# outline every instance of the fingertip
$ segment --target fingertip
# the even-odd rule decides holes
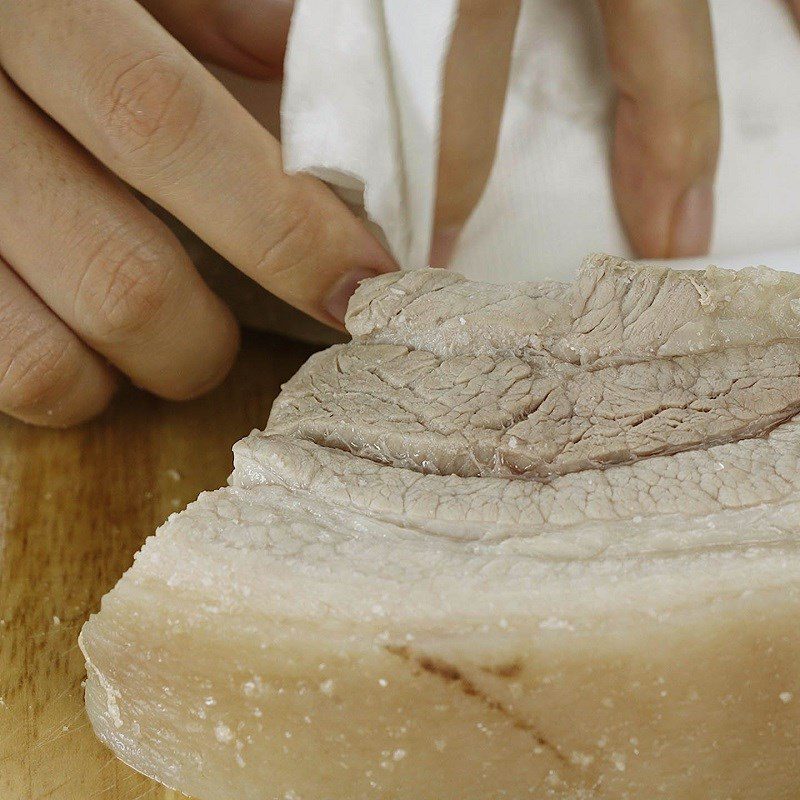
[[[662,258],[666,256],[669,238],[670,208],[675,199],[669,196],[669,182],[654,174],[646,145],[647,133],[643,128],[642,121],[635,104],[631,99],[623,95],[619,98],[615,118],[611,164],[614,196],[619,218],[635,256],[647,258]]]
[[[223,332],[219,339],[216,351],[209,363],[216,364],[215,368],[210,370],[206,381],[193,389],[182,399],[189,400],[202,396],[219,387],[228,376],[238,356],[241,346],[241,329],[232,312],[225,306],[225,311],[228,317],[228,321]]]
[[[690,187],[679,199],[674,210],[670,244],[667,255],[676,258],[706,255],[710,248],[713,224],[713,189],[711,183],[703,181]]]
[[[119,390],[119,378],[112,368],[107,365],[103,365],[96,370],[87,370],[62,403],[62,412],[53,423],[47,421],[53,419],[53,415],[45,415],[45,421],[40,424],[52,427],[64,428],[82,424],[102,415],[108,408]]]
[[[461,225],[448,225],[435,230],[432,239],[429,257],[430,265],[437,268],[447,268],[454,252],[461,229]]]
[[[650,259],[698,256],[708,252],[712,241],[714,209],[714,181],[719,143],[716,122],[711,119],[662,115],[641,107],[623,95],[618,102],[612,152],[612,182],[619,218],[634,255]]]
[[[350,299],[362,281],[370,278],[377,277],[380,273],[373,269],[364,269],[358,268],[346,273],[333,283],[323,304],[324,310],[337,322],[337,327],[344,329],[344,322]]]
[[[10,412],[21,421],[36,426],[57,429],[66,429],[86,423],[100,416],[107,410],[119,388],[119,378],[112,368],[92,356],[90,360],[85,361],[76,378],[72,380],[62,394],[52,399],[20,409],[14,409]]]
[[[400,267],[389,252],[363,222],[348,212],[349,220],[347,237],[351,244],[350,251],[344,263],[351,267],[339,272],[338,277],[334,277],[321,299],[322,312],[328,318],[323,321],[340,330],[344,330],[344,323],[349,301],[361,282],[380,275],[397,271]]]
[[[309,176],[293,175],[287,179],[288,192],[281,203],[285,218],[296,220],[295,224],[284,225],[276,245],[274,234],[268,250],[268,258],[259,258],[256,279],[270,291],[292,305],[331,327],[342,330],[349,300],[360,282],[378,275],[397,271],[398,265],[381,240],[382,234],[377,227],[355,214],[330,189]],[[273,225],[278,215],[272,214]]]
[[[379,274],[383,274],[397,271],[400,267],[388,248],[382,229],[375,223],[361,218],[355,214],[348,207],[347,212],[348,225],[343,231],[352,244],[349,256],[351,263],[362,269]],[[335,225],[337,217],[331,217]]]
[[[241,334],[238,322],[229,308],[214,293],[208,292],[207,298],[211,307],[192,315],[195,323],[203,327],[187,332],[191,339],[181,351],[181,364],[176,363],[173,371],[163,375],[158,384],[145,387],[164,399],[175,401],[188,401],[203,396],[219,386],[226,378],[237,358],[241,343]]]
[[[615,197],[621,221],[635,254],[649,259],[705,253],[710,245],[713,216],[712,182],[715,174],[720,142],[720,112],[712,25],[708,3],[702,0],[657,0],[631,3],[626,0],[603,0],[600,4],[612,77],[619,93],[613,143],[612,173]]]

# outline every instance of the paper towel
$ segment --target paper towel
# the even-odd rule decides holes
[[[379,225],[397,259],[404,264],[423,264],[427,261],[435,190],[441,74],[455,12],[456,0],[405,0],[385,3],[378,0],[350,0],[344,3],[313,0],[296,4],[285,68],[284,92],[281,113],[285,165],[288,171],[306,171],[331,183],[351,204],[362,195],[368,217]]]
[[[443,67],[457,10],[457,0],[298,0],[290,38],[281,111],[286,169],[309,172],[329,181],[352,203],[363,202],[366,213],[383,231],[395,258],[407,269],[427,265],[434,209]],[[586,252],[600,250],[626,255],[630,252],[615,211],[609,176],[608,143],[613,95],[604,60],[602,35],[595,4],[589,0],[523,0],[494,166],[481,199],[461,233],[450,267],[479,280],[568,278]],[[723,144],[718,176],[713,253],[700,261],[734,265],[780,257],[783,266],[800,264],[800,146],[800,37],[782,0],[713,0],[712,7],[722,104]]]

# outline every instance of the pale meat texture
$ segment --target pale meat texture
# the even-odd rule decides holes
[[[85,628],[80,639],[88,664],[87,709],[100,739],[132,766],[201,800],[538,800],[793,800],[800,795],[800,322],[800,278],[767,270],[678,272],[596,256],[587,260],[574,284],[480,285],[439,269],[389,275],[362,284],[351,303],[347,324],[354,341],[316,354],[283,389],[266,428],[237,443],[230,487],[206,494],[164,524]]]

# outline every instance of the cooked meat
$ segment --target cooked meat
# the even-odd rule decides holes
[[[699,273],[635,267],[604,256],[589,259],[575,285],[544,284],[503,287],[473,284],[443,271],[386,275],[357,295],[348,323],[358,341],[315,355],[289,384],[275,405],[269,430],[348,450],[380,462],[436,474],[540,478],[757,436],[800,411],[800,340],[798,281],[763,269],[743,274],[717,270]]]
[[[800,342],[781,342],[590,369],[539,359],[528,361],[513,355],[454,356],[446,358],[396,345],[357,344],[334,347],[313,357],[288,384],[274,407],[269,430],[348,450],[375,461],[436,474],[541,478],[757,436],[800,412]]]
[[[355,340],[315,355],[286,386],[265,429],[238,443],[229,487],[205,494],[151,538],[81,635],[88,666],[87,708],[98,735],[127,763],[202,800],[372,800],[617,799],[789,800],[800,793],[800,323],[800,278],[768,271],[678,273],[594,256],[573,284],[486,286],[437,270],[385,276],[363,284],[352,302],[347,324]]]
[[[625,362],[711,351],[732,347],[767,343],[800,337],[800,282],[797,276],[760,267],[735,272],[712,267],[703,272],[639,266],[608,256],[597,255],[587,258],[574,284],[514,284],[502,286],[471,283],[461,276],[440,269],[388,274],[365,283],[351,302],[346,326],[356,341],[406,345],[440,355],[498,353],[541,353],[574,364]]]

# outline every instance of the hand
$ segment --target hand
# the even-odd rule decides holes
[[[395,268],[390,257],[324,185],[307,177],[288,177],[282,172],[279,145],[145,9],[133,0],[15,0],[0,3],[0,314],[0,411],[38,424],[63,425],[79,422],[101,411],[113,393],[119,372],[162,397],[178,399],[199,395],[219,382],[229,369],[237,349],[238,331],[231,313],[205,285],[170,231],[133,196],[130,186],[163,206],[236,266],[278,296],[326,323],[340,325],[348,297],[361,277]],[[264,77],[280,71],[288,16],[286,4],[219,0],[152,0],[152,11],[199,53],[251,75]]]
[[[612,153],[612,179],[619,215],[633,249],[641,257],[656,258],[702,255],[708,251],[713,223],[713,187],[720,141],[720,113],[710,15],[707,0],[597,0],[603,23],[610,67],[617,94]],[[437,207],[434,261],[444,262],[458,232],[479,199],[491,169],[506,89],[512,44],[521,0],[461,0],[461,9],[446,70]]]

